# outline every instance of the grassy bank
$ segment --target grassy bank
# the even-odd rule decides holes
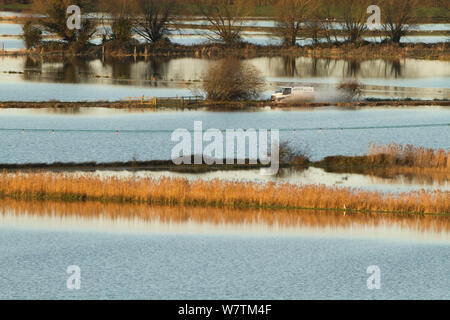
[[[120,109],[128,110],[136,109],[148,111],[155,111],[169,109],[203,109],[211,111],[218,110],[237,111],[259,109],[269,106],[273,108],[282,110],[302,108],[338,107],[349,108],[378,107],[394,107],[435,106],[450,107],[450,100],[423,100],[401,99],[385,99],[364,101],[342,102],[332,102],[328,103],[324,102],[307,102],[291,104],[278,104],[267,101],[234,101],[230,102],[212,101],[200,101],[189,104],[187,101],[183,107],[179,102],[174,100],[170,106],[166,101],[162,102],[158,100],[156,106],[149,102],[142,103],[138,100],[130,102],[125,99],[121,101],[110,102],[106,101],[86,102],[63,102],[57,101],[35,102],[26,102],[16,101],[0,102],[0,109],[54,109],[55,112],[83,108],[97,108]]]
[[[344,188],[327,187],[322,185],[312,185],[302,186],[287,184],[278,184],[272,183],[262,184],[247,182],[229,182],[217,180],[210,181],[162,178],[158,179],[146,178],[137,179],[133,178],[106,178],[82,176],[76,177],[60,173],[46,173],[10,174],[3,172],[0,176],[0,197],[22,200],[94,201],[126,203],[141,203],[167,205],[181,205],[205,207],[260,208],[301,209],[328,210],[364,212],[376,212],[446,214],[450,214],[450,198],[447,192],[436,191],[432,192],[419,191],[395,195],[388,193],[371,192]]]
[[[6,51],[2,54],[8,56],[59,56],[102,57],[103,53],[107,57],[184,57],[207,58],[220,58],[232,56],[240,58],[272,57],[282,55],[296,57],[308,57],[319,58],[365,60],[380,58],[385,59],[398,59],[409,58],[450,61],[450,43],[446,42],[433,44],[411,43],[398,45],[386,43],[375,43],[364,41],[359,43],[336,43],[330,44],[326,43],[314,45],[289,47],[266,45],[258,45],[247,43],[233,46],[223,45],[215,43],[189,46],[166,43],[162,44],[138,45],[132,48],[121,50],[107,50],[103,51],[101,46],[92,46],[82,53],[77,53],[65,48],[61,44],[44,47],[39,50],[28,51],[30,50]],[[134,49],[136,47],[136,55]]]

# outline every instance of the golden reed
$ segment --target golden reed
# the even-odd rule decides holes
[[[81,201],[92,200],[96,201],[130,203],[142,203],[168,205],[178,205],[243,208],[249,207],[264,208],[300,208],[374,212],[419,213],[450,214],[450,192],[440,191],[426,192],[420,191],[398,194],[374,192],[348,188],[329,187],[322,185],[298,185],[271,182],[263,184],[251,182],[223,181],[219,180],[206,181],[202,180],[191,181],[179,178],[102,178],[98,176],[75,176],[62,173],[45,173],[41,172],[19,173],[8,173],[4,170],[0,175],[0,197],[5,198],[33,200],[48,200]]]
[[[450,171],[450,152],[443,149],[437,149],[418,147],[411,145],[402,145],[393,143],[385,145],[370,144],[367,156],[368,162],[372,165],[400,166],[417,167],[417,169],[424,168],[431,168],[442,169],[442,172],[446,172]]]

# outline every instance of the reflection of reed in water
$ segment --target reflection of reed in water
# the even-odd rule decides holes
[[[274,210],[254,209],[240,210],[228,208],[199,208],[176,206],[171,207],[161,206],[150,206],[143,204],[130,204],[87,202],[31,201],[20,201],[8,199],[1,202],[0,212],[3,217],[10,215],[17,217],[34,218],[40,219],[49,218],[61,221],[67,219],[108,221],[119,224],[125,221],[138,221],[139,225],[149,223],[173,224],[180,224],[193,223],[201,225],[255,226],[265,230],[288,230],[300,232],[306,229],[322,231],[333,230],[352,231],[363,230],[381,233],[387,229],[400,233],[404,230],[414,234],[423,233],[439,234],[448,237],[450,230],[450,221],[447,217],[426,215],[371,214],[327,212],[321,213],[305,210]]]
[[[433,185],[435,184],[444,186],[446,184],[450,181],[450,169],[421,168],[403,167],[394,167],[392,168],[379,168],[366,171],[365,174],[383,178],[392,179],[392,182],[394,183],[403,182],[401,183],[424,185]]]

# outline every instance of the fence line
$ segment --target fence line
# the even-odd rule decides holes
[[[381,126],[369,126],[347,127],[326,127],[304,128],[286,128],[276,129],[282,132],[291,132],[293,133],[305,131],[316,131],[320,132],[325,131],[335,131],[358,130],[374,130],[391,129],[414,128],[446,127],[450,127],[450,123],[441,123],[439,124],[421,124],[403,125]],[[141,133],[170,133],[175,130],[167,130],[158,129],[160,130],[128,129],[60,129],[38,128],[0,128],[0,132],[15,131],[24,133],[27,132],[49,132],[53,133],[60,132],[65,132],[70,133],[74,132],[91,133]],[[224,132],[228,129],[216,129]],[[191,129],[186,129],[190,132],[195,132]]]
[[[144,95],[139,97],[125,97],[124,102],[135,103],[139,103],[144,105],[147,104],[151,105],[156,108],[159,105],[178,105],[182,107],[195,103],[197,103],[203,100],[203,97],[199,96],[183,96],[177,97],[179,96],[173,97],[145,97]]]

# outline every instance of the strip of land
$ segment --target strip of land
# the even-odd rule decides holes
[[[53,101],[35,102],[7,101],[8,102],[0,102],[0,109],[65,109],[88,108],[134,109],[189,109],[204,109],[212,111],[217,110],[239,110],[257,108],[264,108],[268,106],[277,109],[331,107],[335,106],[351,108],[366,107],[390,107],[439,106],[446,107],[450,106],[450,100],[438,100],[390,99],[372,99],[363,101],[335,102],[301,102],[286,104],[275,103],[268,101],[220,101],[198,100],[190,101],[185,99],[182,103],[179,99],[156,99],[156,106],[152,101],[147,99],[143,102],[138,100],[128,101],[124,99],[123,101],[70,102]]]
[[[133,50],[126,51],[122,50],[105,50],[99,45],[91,45],[89,49],[83,52],[75,54],[61,45],[48,48],[43,47],[39,50],[15,50],[0,52],[6,56],[72,56],[97,58],[108,57],[169,57],[220,58],[232,56],[247,59],[259,57],[271,57],[285,55],[296,57],[309,57],[316,58],[366,60],[382,58],[383,59],[401,59],[408,58],[450,61],[450,42],[428,44],[420,43],[410,43],[397,45],[386,43],[376,43],[363,41],[359,43],[345,43],[347,42],[329,44],[327,43],[312,45],[289,47],[269,45],[259,45],[248,43],[242,43],[234,45],[226,45],[215,43],[188,46],[170,43],[140,44],[135,46]]]
[[[385,178],[393,178],[401,175],[408,178],[417,178],[424,180],[444,183],[450,179],[450,151],[443,149],[435,150],[430,148],[416,147],[410,145],[404,146],[396,144],[382,145],[371,144],[367,154],[362,156],[330,156],[318,161],[311,161],[303,152],[295,152],[288,144],[282,144],[280,148],[280,168],[289,168],[297,170],[302,170],[312,167],[321,168],[330,173],[354,173],[375,176]],[[100,163],[95,162],[75,163],[46,163],[0,164],[0,170],[7,172],[40,172],[44,171],[57,172],[87,172],[109,170],[150,171],[168,171],[190,173],[202,173],[214,171],[237,170],[251,170],[269,167],[260,163],[253,164],[245,158],[242,165],[233,160],[231,165],[225,158],[213,165],[209,165],[204,162],[200,164],[194,164],[194,157],[190,158],[192,164],[175,165],[172,160],[137,161]]]

